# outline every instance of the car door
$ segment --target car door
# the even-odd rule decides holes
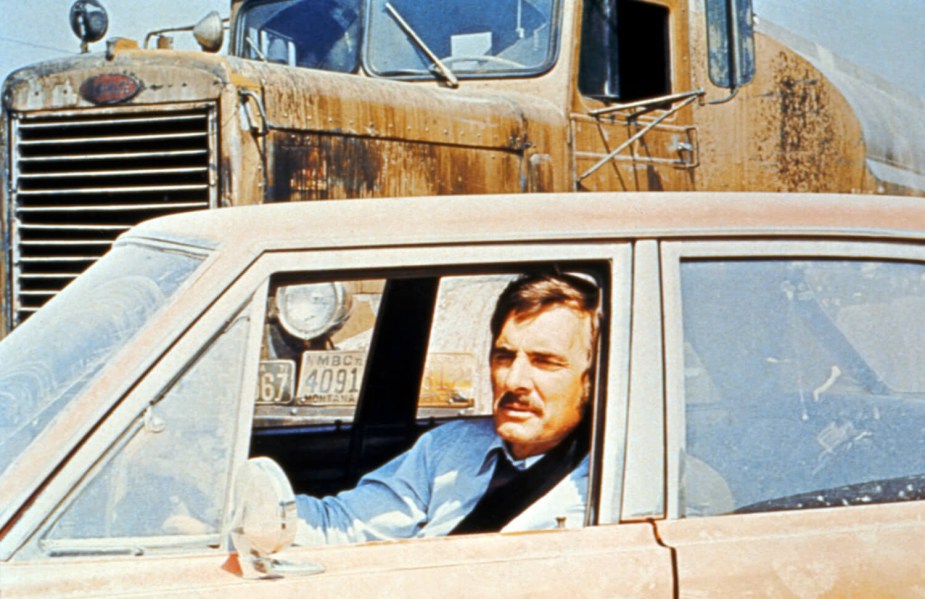
[[[925,376],[925,252],[913,245],[841,241],[762,241],[674,242],[662,244],[667,420],[667,502],[664,520],[657,523],[660,537],[677,556],[680,595],[713,596],[901,596],[913,594],[922,586],[921,569],[912,557],[924,538],[925,488]]]
[[[290,447],[326,447],[329,471],[333,464],[347,462],[346,483],[352,482],[350,464],[360,463],[364,472],[411,441],[399,438],[404,430],[429,427],[451,418],[448,409],[462,418],[486,418],[490,413],[487,384],[488,319],[498,292],[515,273],[545,269],[592,274],[608,287],[607,350],[602,356],[601,400],[606,389],[607,404],[597,403],[602,443],[595,451],[595,485],[601,489],[588,518],[591,525],[577,529],[469,535],[341,545],[295,547],[279,555],[291,563],[316,564],[325,571],[309,579],[288,581],[295,587],[321,593],[428,595],[436,591],[474,595],[506,593],[542,595],[580,583],[579,593],[591,596],[640,593],[650,595],[671,591],[670,555],[656,543],[649,525],[616,526],[620,498],[629,317],[630,252],[627,244],[589,244],[550,246],[535,244],[521,246],[411,250],[379,251],[374,256],[356,254],[324,275],[317,261],[302,280],[298,271],[305,268],[300,256],[281,257],[272,270],[287,273],[286,284],[345,282],[370,290],[384,289],[380,299],[365,301],[378,305],[377,319],[394,318],[398,321],[374,324],[367,349],[348,321],[323,346],[343,349],[328,350],[326,364],[343,363],[359,348],[367,364],[363,385],[374,383],[385,388],[360,389],[352,421],[321,388],[323,380],[336,382],[341,373],[318,368],[324,350],[311,349],[303,354],[296,384],[295,418],[319,418],[315,428],[329,442],[289,439]],[[318,480],[294,462],[306,461],[306,452],[285,452],[286,430],[255,429],[252,455],[269,453],[291,472],[304,472],[294,483],[300,493],[329,487],[335,479]],[[403,308],[412,298],[403,295],[397,304],[386,292],[397,284],[418,289],[412,296],[419,298],[425,287],[436,289],[424,349],[418,347],[422,323],[416,315],[431,308]],[[400,373],[418,367],[422,373],[412,381]],[[331,452],[344,443],[352,446],[339,459]],[[271,278],[269,295],[279,294],[280,286]],[[342,264],[367,264],[362,270],[342,268]],[[334,418],[324,421],[323,410],[334,410]],[[400,360],[386,359],[382,352],[397,353]],[[395,398],[410,391],[412,402]],[[389,335],[402,341],[389,345]],[[411,359],[420,352],[424,362]]]
[[[648,523],[619,524],[627,400],[631,253],[628,243],[590,243],[279,252],[263,255],[203,315],[122,401],[61,473],[79,482],[58,501],[37,502],[44,513],[21,549],[4,566],[4,594],[117,594],[128,591],[149,595],[220,592],[228,597],[255,593],[362,596],[394,594],[424,596],[437,592],[473,596],[503,593],[543,595],[566,587],[586,596],[667,595],[673,586],[670,553],[658,544]],[[595,411],[596,429],[586,526],[573,529],[470,535],[342,545],[293,547],[279,555],[293,566],[280,580],[245,580],[229,543],[233,473],[249,455],[271,452],[292,471],[298,490],[335,490],[414,440],[407,431],[419,431],[449,417],[487,417],[476,374],[488,365],[457,341],[479,335],[469,321],[455,327],[459,312],[484,303],[465,291],[477,279],[507,276],[539,267],[592,272],[606,288],[606,322]],[[318,286],[347,282],[362,292],[370,312],[401,315],[392,326],[410,331],[409,342],[379,349],[366,334],[384,335],[379,325],[336,323],[324,344],[309,338],[288,358],[285,343],[269,348],[270,332],[279,320],[280,288],[306,286],[310,305]],[[353,398],[350,365],[363,364],[363,381],[373,380],[370,370],[389,353],[419,356],[379,369],[386,374],[405,366],[417,374],[396,376],[378,390],[378,396],[412,395],[377,409]],[[416,306],[413,294],[396,303],[398,311],[385,311],[375,298],[396,281],[413,290],[421,280],[443,284],[452,279],[459,285],[451,293],[437,294],[431,308]],[[321,574],[299,577],[300,565],[321,565]],[[74,474],[79,464],[92,464],[80,477]],[[442,326],[430,316],[450,313]]]

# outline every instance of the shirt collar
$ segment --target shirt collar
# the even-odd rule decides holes
[[[492,469],[497,459],[506,459],[516,468],[521,471],[529,468],[544,457],[545,453],[529,457],[519,460],[512,455],[506,442],[499,436],[495,433],[493,440],[486,450],[486,454],[479,472],[483,473]]]

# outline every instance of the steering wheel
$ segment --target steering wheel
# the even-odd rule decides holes
[[[453,64],[460,62],[475,61],[475,62],[488,63],[514,68],[525,68],[524,64],[508,59],[497,56],[489,55],[475,55],[471,56],[449,56],[441,59],[442,63],[449,67]]]

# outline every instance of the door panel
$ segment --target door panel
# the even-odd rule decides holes
[[[281,597],[308,595],[322,597],[541,597],[566,593],[575,597],[672,597],[671,560],[668,550],[656,544],[650,524],[634,524],[536,533],[476,535],[348,546],[290,549],[279,556],[292,562],[316,562],[326,569],[319,575],[268,580],[246,580],[240,577],[235,556],[206,555],[129,557],[89,560],[50,561],[5,565],[0,580],[6,597],[67,595],[71,597],[123,594],[130,591],[135,596],[165,596],[218,593],[223,597],[247,597],[265,593]]]
[[[545,594],[565,587],[586,596],[657,595],[672,591],[671,553],[658,545],[650,525],[642,523],[518,534],[497,534],[291,549],[281,558],[322,563],[327,573],[309,578],[292,577],[281,581],[245,581],[223,541],[228,537],[229,509],[220,510],[221,497],[231,496],[229,474],[243,458],[252,434],[256,402],[269,398],[283,402],[285,393],[264,395],[259,363],[287,358],[279,348],[271,354],[265,342],[270,313],[279,308],[282,284],[314,284],[341,280],[364,281],[376,277],[408,281],[431,278],[455,279],[467,289],[436,296],[435,307],[425,312],[412,306],[402,312],[400,332],[414,329],[427,346],[418,355],[419,369],[407,375],[411,400],[395,407],[413,421],[421,415],[406,407],[478,409],[488,391],[478,391],[477,376],[489,367],[484,354],[457,363],[474,364],[471,376],[428,375],[424,354],[453,354],[484,351],[489,314],[499,289],[474,302],[476,277],[514,274],[553,267],[598,278],[606,300],[604,338],[609,343],[601,355],[601,399],[606,393],[607,426],[602,421],[592,459],[592,495],[603,499],[588,508],[590,522],[608,521],[620,512],[629,338],[630,245],[589,243],[570,245],[525,244],[521,246],[367,251],[281,252],[259,259],[217,300],[138,383],[102,427],[113,440],[132,423],[143,428],[145,438],[171,440],[174,430],[222,436],[221,458],[199,447],[196,433],[182,447],[162,453],[169,470],[195,475],[196,462],[223,462],[221,473],[210,485],[213,509],[208,515],[209,532],[167,529],[163,518],[149,528],[125,527],[117,536],[71,539],[62,528],[62,543],[50,548],[40,544],[70,501],[50,506],[40,502],[27,516],[43,523],[28,552],[16,553],[0,574],[4,595],[45,594],[120,594],[128,591],[158,595],[218,591],[235,596],[272,586],[273,593],[302,594],[311,588],[320,596],[339,595],[358,596],[460,594]],[[298,347],[300,353],[318,357],[325,346],[349,352],[348,338],[360,343],[369,327],[337,322],[330,345]],[[91,438],[67,472],[123,451],[125,445]],[[180,403],[200,399],[209,410],[179,413],[193,419],[181,428],[165,411],[172,396]],[[431,315],[464,324],[454,332],[430,327]],[[220,344],[227,326],[234,351],[213,353],[206,348]],[[323,368],[292,375],[308,389],[313,371],[324,385]],[[392,425],[390,410],[371,411],[372,424]],[[453,302],[470,311],[485,303],[471,321],[459,318]],[[290,394],[315,400],[320,392],[302,392],[287,378]],[[354,290],[357,296],[378,294],[379,286],[363,284]],[[245,305],[249,318],[238,321],[232,318]],[[148,503],[168,505],[170,497],[157,496]],[[227,383],[229,392],[217,393],[219,378]],[[163,494],[163,485],[152,485],[151,495]],[[338,373],[332,370],[329,379],[338,385]],[[458,346],[457,337],[476,343]],[[378,315],[390,313],[382,302]],[[75,487],[75,496],[90,487]],[[219,414],[224,426],[214,425]]]
[[[922,515],[925,505],[925,459],[923,455],[925,411],[925,283],[925,256],[920,248],[858,243],[759,242],[754,243],[663,244],[668,440],[668,518],[658,526],[662,540],[677,551],[681,593],[734,594],[750,592],[765,596],[906,593],[924,580],[908,557],[925,537]]]
[[[909,503],[697,518],[658,522],[658,531],[663,542],[676,550],[681,597],[836,597],[921,597],[923,585],[922,567],[917,559],[925,532],[925,503]]]

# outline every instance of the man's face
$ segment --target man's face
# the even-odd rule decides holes
[[[591,316],[567,306],[557,305],[528,316],[515,314],[508,316],[491,350],[491,371],[494,421],[498,434],[510,445],[513,455],[519,459],[548,452],[567,436],[581,420],[583,404],[589,389],[589,362],[591,355]]]

